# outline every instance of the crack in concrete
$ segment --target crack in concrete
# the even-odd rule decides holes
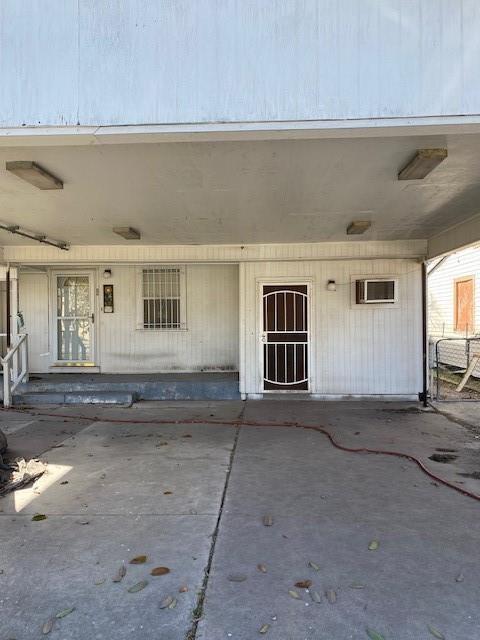
[[[203,615],[203,611],[206,593],[215,551],[215,548],[227,493],[240,433],[241,427],[240,423],[235,429],[235,434],[227,471],[216,523],[213,535],[203,582],[197,599],[197,603],[192,613],[192,624],[185,636],[185,640],[195,640],[197,636],[198,625]],[[238,422],[241,423],[246,409],[247,400],[245,401],[242,408],[237,417]]]

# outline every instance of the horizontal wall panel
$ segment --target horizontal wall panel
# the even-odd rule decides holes
[[[381,258],[396,258],[421,257],[426,254],[426,240],[399,240],[397,241],[365,241],[275,244],[235,245],[140,245],[133,246],[115,245],[98,246],[94,245],[80,245],[72,246],[69,251],[62,251],[55,248],[37,244],[25,245],[11,245],[3,247],[3,260],[25,264],[96,264],[108,262],[143,263],[154,262],[233,262],[318,259]]]
[[[370,2],[355,0],[191,0],[187,1],[115,0],[103,3],[97,0],[2,0],[0,7],[0,106],[0,126],[165,124],[174,123],[300,121],[480,114],[480,87],[478,82],[480,6],[477,0],[385,0]]]

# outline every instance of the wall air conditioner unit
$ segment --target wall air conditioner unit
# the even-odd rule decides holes
[[[394,304],[397,300],[397,295],[398,281],[394,279],[379,278],[375,279],[362,279],[356,280],[356,304]]]

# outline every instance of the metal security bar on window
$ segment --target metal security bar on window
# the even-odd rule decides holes
[[[151,268],[143,270],[142,275],[143,317],[143,328],[148,329],[182,329],[181,310],[181,268],[171,268]]]

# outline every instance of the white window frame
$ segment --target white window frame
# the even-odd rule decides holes
[[[184,265],[170,264],[156,264],[152,265],[143,265],[137,268],[136,279],[137,305],[137,330],[148,332],[170,332],[187,331],[187,326],[186,308],[187,304],[186,273],[186,269]],[[180,301],[180,327],[144,327],[144,308],[143,285],[143,271],[153,269],[179,269]]]

